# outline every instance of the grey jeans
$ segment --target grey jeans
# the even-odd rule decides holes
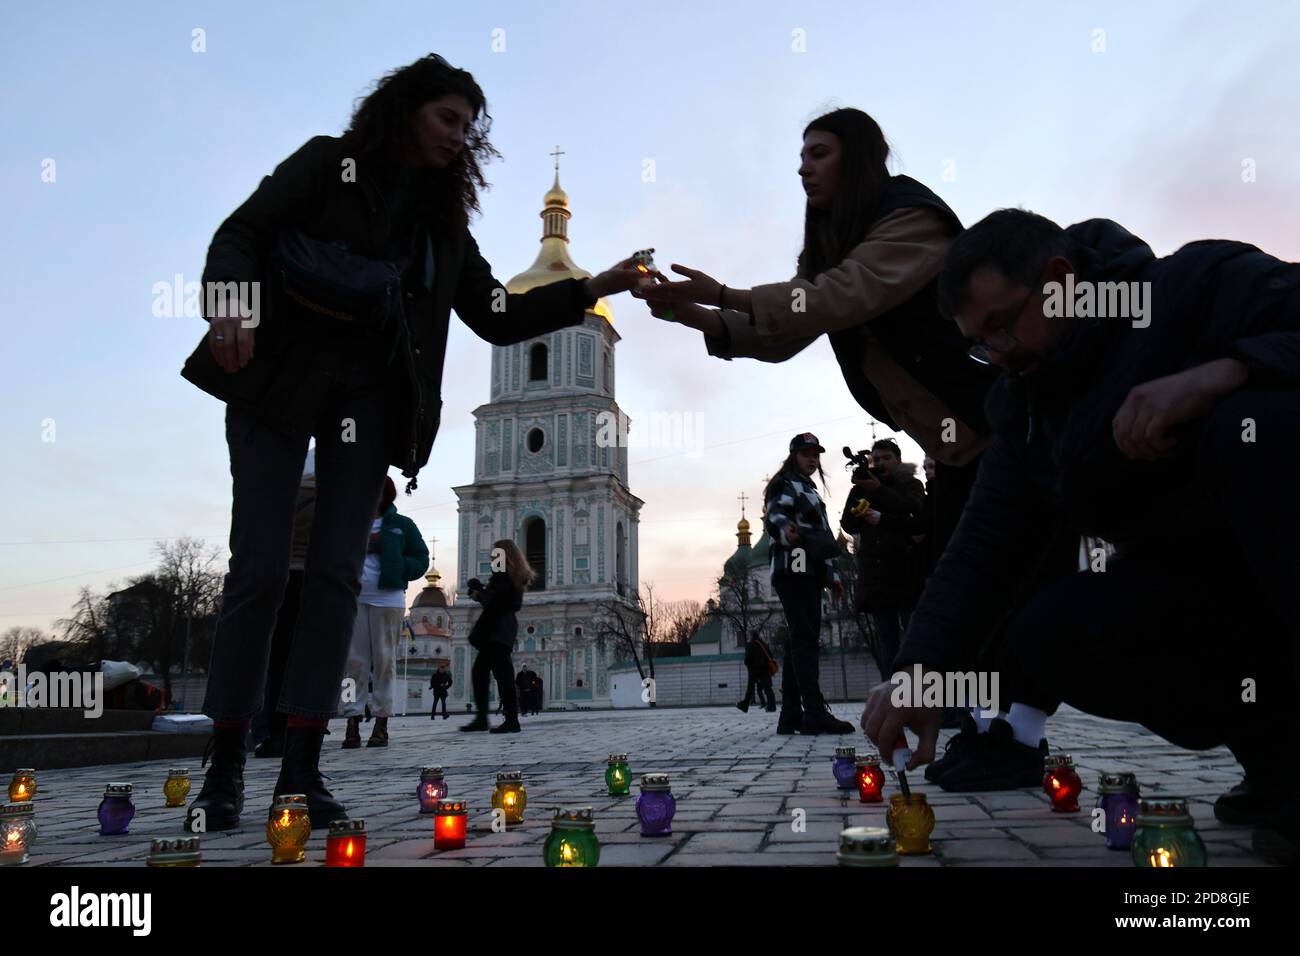
[[[288,655],[277,711],[321,720],[336,715],[353,629],[365,550],[389,461],[388,415],[392,386],[332,384],[320,403],[315,427],[316,502],[297,621]],[[309,439],[308,433],[273,425],[238,408],[227,406],[226,425],[233,490],[230,559],[212,651],[204,712],[215,720],[236,721],[250,718],[262,705],[272,634],[288,576],[295,505]]]

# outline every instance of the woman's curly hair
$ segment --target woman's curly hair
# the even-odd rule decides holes
[[[489,187],[481,168],[500,154],[489,141],[491,118],[483,91],[469,72],[452,66],[440,55],[431,54],[385,75],[377,83],[375,89],[357,102],[345,138],[353,142],[360,157],[368,157],[390,167],[415,144],[413,116],[424,104],[448,95],[461,95],[470,105],[473,116],[463,149],[445,169],[428,171],[429,198],[435,220],[449,228],[466,227],[471,212],[479,212],[478,190]]]

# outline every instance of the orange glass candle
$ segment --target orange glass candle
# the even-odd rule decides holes
[[[467,813],[465,801],[439,801],[434,813],[434,849],[443,850],[461,849],[465,846],[467,826]]]
[[[365,863],[366,837],[364,820],[337,820],[331,822],[326,842],[326,857],[325,866],[330,867],[362,867]]]
[[[860,802],[865,803],[883,802],[883,794],[884,774],[877,757],[872,754],[857,758],[855,772],[855,783],[859,793]]]

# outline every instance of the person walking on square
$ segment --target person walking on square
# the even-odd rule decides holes
[[[515,680],[521,715],[526,716],[530,713],[532,704],[531,691],[532,686],[530,677],[531,673],[526,663],[518,673]]]
[[[327,722],[338,710],[367,538],[387,468],[400,467],[410,492],[429,457],[440,424],[442,378],[451,309],[479,336],[496,345],[511,345],[584,322],[600,297],[629,289],[644,277],[627,261],[590,279],[567,278],[512,295],[493,275],[468,228],[485,183],[481,165],[497,154],[489,140],[491,119],[482,89],[471,75],[432,53],[387,75],[358,104],[343,136],[315,136],[285,160],[216,231],[203,274],[203,314],[210,326],[181,371],[186,380],[226,403],[226,433],[232,482],[231,556],[210,660],[204,712],[213,719],[212,761],[187,819],[190,831],[237,828],[244,803],[244,769],[249,721],[262,704],[270,641],[288,573],[295,503],[309,437],[316,436],[317,499],[298,616],[277,709],[288,717],[277,794],[304,793],[314,828],[348,815],[325,786],[318,765]]]
[[[517,636],[517,611],[522,607],[523,593],[535,579],[535,574],[516,543],[510,539],[500,539],[494,543],[491,554],[494,566],[504,563],[504,570],[494,571],[486,585],[472,577],[467,583],[469,596],[483,606],[467,640],[478,651],[471,670],[476,716],[472,722],[461,727],[462,731],[489,731],[488,713],[489,681],[494,678],[505,721],[489,732],[496,733],[518,733],[521,729],[518,719],[519,705],[511,655]]]
[[[357,611],[345,675],[353,694],[344,697],[342,715],[347,718],[343,749],[360,748],[360,725],[365,705],[365,695],[360,691],[369,679],[372,685],[370,700],[374,721],[367,747],[387,747],[389,739],[387,729],[388,719],[395,714],[398,696],[397,658],[402,621],[406,608],[406,584],[424,574],[428,570],[429,552],[414,521],[398,513],[394,503],[397,494],[394,482],[386,475],[384,489],[373,521],[363,567]]]
[[[736,706],[746,714],[757,691],[759,703],[769,712],[775,712],[776,708],[772,679],[779,669],[766,643],[759,636],[754,636],[747,642],[744,661],[747,673],[747,685],[744,698]]]
[[[819,679],[822,591],[829,587],[842,596],[843,586],[833,560],[840,554],[822,502],[810,477],[817,472],[825,488],[825,474],[820,465],[820,454],[825,451],[813,433],[801,433],[790,440],[789,454],[765,489],[763,522],[771,539],[771,580],[785,613],[789,634],[782,669],[782,706],[776,732],[780,734],[853,733],[853,724],[835,718],[821,693]]]
[[[445,663],[439,663],[434,673],[431,677],[429,686],[433,689],[434,697],[430,718],[435,720],[439,703],[441,702],[444,720],[448,718],[447,704],[448,692],[453,683],[453,678]]]

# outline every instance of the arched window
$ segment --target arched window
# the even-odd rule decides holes
[[[625,534],[623,525],[621,521],[617,523],[615,540],[616,552],[615,558],[616,562],[616,589],[618,594],[624,595],[626,587],[625,564]]]
[[[539,381],[546,381],[548,369],[548,347],[543,343],[536,343],[529,350],[529,374],[528,378],[530,382]]]
[[[539,517],[534,517],[528,521],[524,529],[524,549],[525,557],[537,576],[528,590],[541,590],[545,589],[546,571],[546,528],[544,520]]]

